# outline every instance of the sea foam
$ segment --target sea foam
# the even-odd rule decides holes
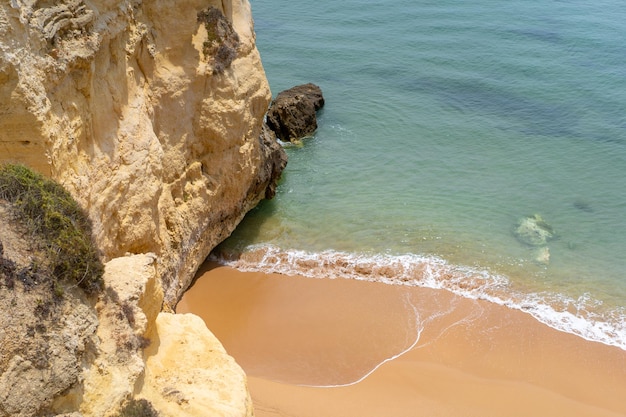
[[[598,308],[603,304],[586,293],[577,299],[560,294],[545,292],[522,293],[513,289],[508,278],[484,269],[452,264],[439,257],[410,254],[399,255],[350,253],[329,250],[317,253],[298,250],[284,250],[272,245],[258,245],[249,247],[241,253],[234,255],[220,252],[212,254],[210,259],[243,271],[248,271],[297,275],[313,278],[338,278],[380,282],[392,285],[403,285],[445,290],[466,298],[488,301],[527,313],[539,321],[555,329],[576,335],[588,340],[626,349],[626,309],[620,308],[606,310]]]

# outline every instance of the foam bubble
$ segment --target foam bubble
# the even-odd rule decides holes
[[[329,250],[317,253],[298,250],[284,250],[272,245],[249,246],[244,252],[235,255],[223,253],[211,254],[211,259],[244,271],[267,272],[288,275],[299,275],[314,278],[340,278],[381,282],[394,285],[405,285],[447,290],[462,297],[484,300],[528,313],[541,322],[555,329],[577,335],[591,341],[599,342],[626,350],[626,310],[622,308],[605,311],[599,308],[603,303],[586,294],[576,299],[555,293],[520,293],[513,290],[507,277],[483,269],[451,264],[439,257],[412,254],[398,255],[348,253]]]

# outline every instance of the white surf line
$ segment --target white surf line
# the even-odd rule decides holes
[[[539,322],[557,331],[571,334],[591,342],[595,342],[621,349],[626,350],[626,330],[613,324],[587,317],[580,317],[567,311],[557,311],[547,302],[533,298],[536,294],[511,294],[521,296],[520,300],[504,297],[490,292],[490,286],[482,287],[477,290],[465,290],[448,285],[435,277],[443,272],[437,271],[434,267],[430,262],[421,263],[418,258],[418,263],[424,266],[424,275],[422,279],[414,279],[407,281],[399,281],[392,278],[374,277],[365,277],[341,272],[337,272],[337,278],[374,282],[379,282],[391,285],[412,286],[446,291],[466,299],[486,301],[528,314]],[[253,265],[242,264],[238,261],[229,261],[212,255],[212,259],[223,265],[228,265],[242,271],[249,271],[284,274],[288,275],[295,274],[310,278],[322,278],[317,274],[301,269],[286,269],[280,266],[282,260],[276,259],[269,262],[270,257],[265,256],[262,261]],[[497,286],[505,286],[509,282],[501,276],[495,275],[496,280],[493,284]],[[286,252],[289,261],[293,260],[295,255],[290,252]],[[352,267],[358,266],[358,262],[351,262]],[[302,259],[312,259],[311,255]],[[437,261],[437,257],[430,259]]]
[[[378,369],[386,363],[394,360],[402,356],[413,349],[419,341],[422,333],[424,329],[424,326],[420,326],[417,330],[417,334],[415,339],[411,345],[407,348],[397,354],[385,359],[378,364],[356,381],[351,382],[343,384],[329,385],[318,385],[298,384],[294,384],[297,386],[313,388],[335,388],[352,386],[358,384],[364,380],[372,374]],[[409,300],[409,303],[413,309],[415,316],[415,324],[419,323],[420,316],[418,311],[416,307]]]

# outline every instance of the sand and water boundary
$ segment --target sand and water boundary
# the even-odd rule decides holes
[[[485,301],[463,298],[447,291],[326,277],[320,279],[242,271],[208,262],[199,272],[197,280],[178,305],[177,313],[192,312],[200,316],[247,373],[257,416],[495,416],[626,416],[626,351],[550,328],[523,312]]]

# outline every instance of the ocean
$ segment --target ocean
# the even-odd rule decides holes
[[[327,103],[318,114],[318,131],[298,144],[284,144],[290,159],[274,199],[262,202],[212,256],[240,269],[324,277],[342,277],[445,289],[469,298],[483,299],[524,311],[552,327],[626,350],[626,43],[626,7],[614,0],[450,1],[399,0],[394,2],[251,0],[258,46],[273,94],[296,85],[311,82],[321,86]],[[515,234],[519,222],[537,215],[549,238],[533,246]]]

